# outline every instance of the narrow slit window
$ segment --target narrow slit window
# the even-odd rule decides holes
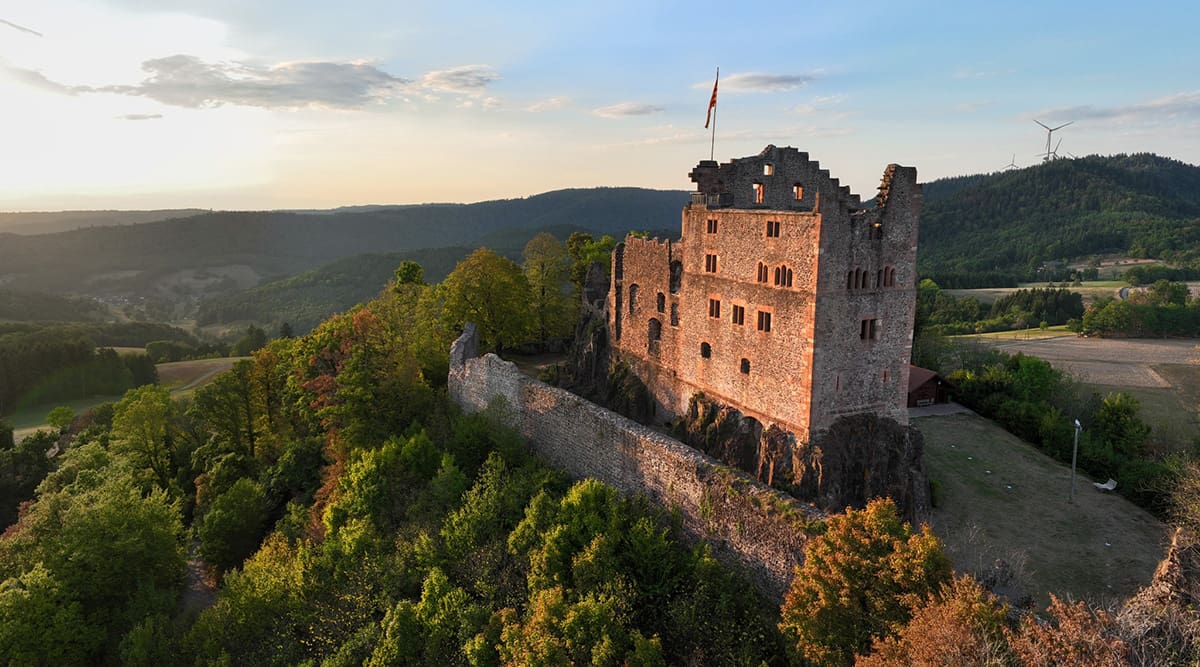
[[[767,266],[763,263],[759,261],[757,272],[757,282],[766,284],[768,281],[768,277],[769,271]]]
[[[700,353],[701,357],[706,359],[711,358],[712,354],[712,350],[711,345],[707,342],[702,342],[700,348]]]
[[[793,193],[795,201],[799,201],[803,199],[803,189],[802,185],[797,183],[793,185]]]
[[[741,373],[748,375],[750,372],[750,362],[747,358],[742,358],[740,362],[740,369]]]
[[[665,313],[665,307],[666,301],[664,293],[659,292],[656,296],[656,308],[657,312],[661,313]]]

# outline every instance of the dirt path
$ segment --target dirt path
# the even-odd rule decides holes
[[[194,618],[201,612],[215,604],[217,596],[216,576],[198,554],[198,542],[193,542],[191,546],[187,566],[186,586],[180,604],[179,612],[181,616]]]

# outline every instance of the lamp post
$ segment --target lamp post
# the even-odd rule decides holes
[[[1074,426],[1075,430],[1072,463],[1071,487],[1070,496],[1070,501],[1074,504],[1075,494],[1075,489],[1076,467],[1077,455],[1079,436],[1082,426],[1078,419],[1074,419]]]

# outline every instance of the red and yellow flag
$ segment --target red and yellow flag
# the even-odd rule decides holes
[[[718,69],[716,78],[714,82],[714,86],[708,107],[706,118],[706,123],[704,127],[707,129],[711,121],[713,111],[717,103],[717,97],[719,78],[719,67]]]

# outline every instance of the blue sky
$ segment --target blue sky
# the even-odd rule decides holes
[[[770,142],[804,149],[857,192],[870,197],[887,162],[917,166],[922,179],[997,170],[1013,159],[1021,166],[1035,163],[1046,136],[1031,120],[1074,124],[1062,131],[1060,155],[1151,151],[1195,164],[1200,162],[1200,47],[1193,34],[1200,11],[1192,3],[870,2],[846,3],[564,2],[468,3],[127,0],[0,0],[0,94],[7,146],[0,167],[0,210],[201,206],[213,208],[329,207],[348,204],[478,200],[522,196],[564,187],[619,185],[688,189],[687,172],[710,149],[703,118],[716,66],[722,67],[715,155],[721,160],[754,153]]]

